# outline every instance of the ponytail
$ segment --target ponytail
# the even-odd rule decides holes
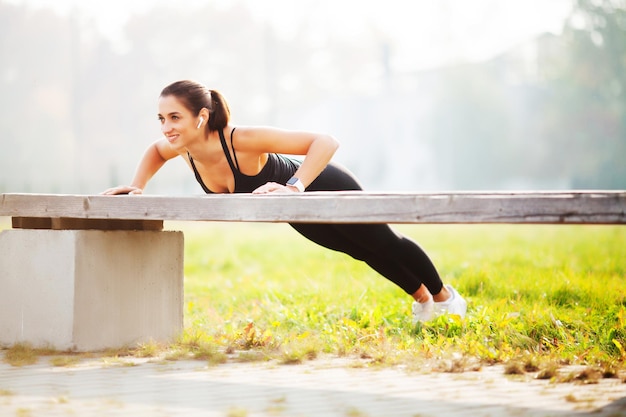
[[[209,121],[208,126],[211,131],[216,131],[223,130],[228,124],[230,120],[230,110],[227,101],[221,93],[215,90],[210,90],[211,104]]]

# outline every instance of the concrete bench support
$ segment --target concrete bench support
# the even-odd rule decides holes
[[[48,230],[14,229],[0,232],[0,346],[26,342],[36,347],[51,347],[62,350],[92,351],[150,341],[170,341],[181,334],[183,326],[183,251],[184,241],[182,232],[147,230]]]

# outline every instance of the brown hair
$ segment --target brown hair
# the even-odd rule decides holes
[[[230,120],[230,110],[228,104],[222,94],[215,90],[210,90],[201,84],[197,82],[189,80],[181,80],[173,83],[164,88],[159,96],[163,97],[168,96],[173,96],[180,100],[187,109],[195,115],[198,115],[203,108],[209,109],[210,114],[209,121],[207,125],[210,131],[216,131],[224,129],[228,124]]]

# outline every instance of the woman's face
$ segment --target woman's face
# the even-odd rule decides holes
[[[161,131],[172,146],[177,149],[185,147],[192,141],[196,139],[205,130],[197,128],[200,118],[193,115],[175,96],[170,95],[168,96],[160,96],[158,104],[158,118],[161,123]],[[203,126],[207,123],[205,119]]]

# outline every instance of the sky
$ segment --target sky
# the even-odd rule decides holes
[[[455,61],[478,61],[487,59],[539,33],[548,32],[559,34],[571,7],[571,0],[339,0],[241,0],[252,12],[253,16],[270,23],[279,36],[289,36],[305,21],[312,30],[313,43],[317,39],[322,42],[329,37],[357,37],[365,31],[373,28],[386,36],[394,47],[394,67],[401,70],[435,67]],[[234,0],[107,0],[3,0],[15,4],[23,4],[38,8],[50,8],[64,14],[74,12],[81,18],[93,20],[99,31],[122,49],[124,44],[123,27],[132,13],[142,13],[155,6],[194,7],[210,3],[220,7],[228,7]],[[421,52],[419,56],[415,56],[416,45]]]

